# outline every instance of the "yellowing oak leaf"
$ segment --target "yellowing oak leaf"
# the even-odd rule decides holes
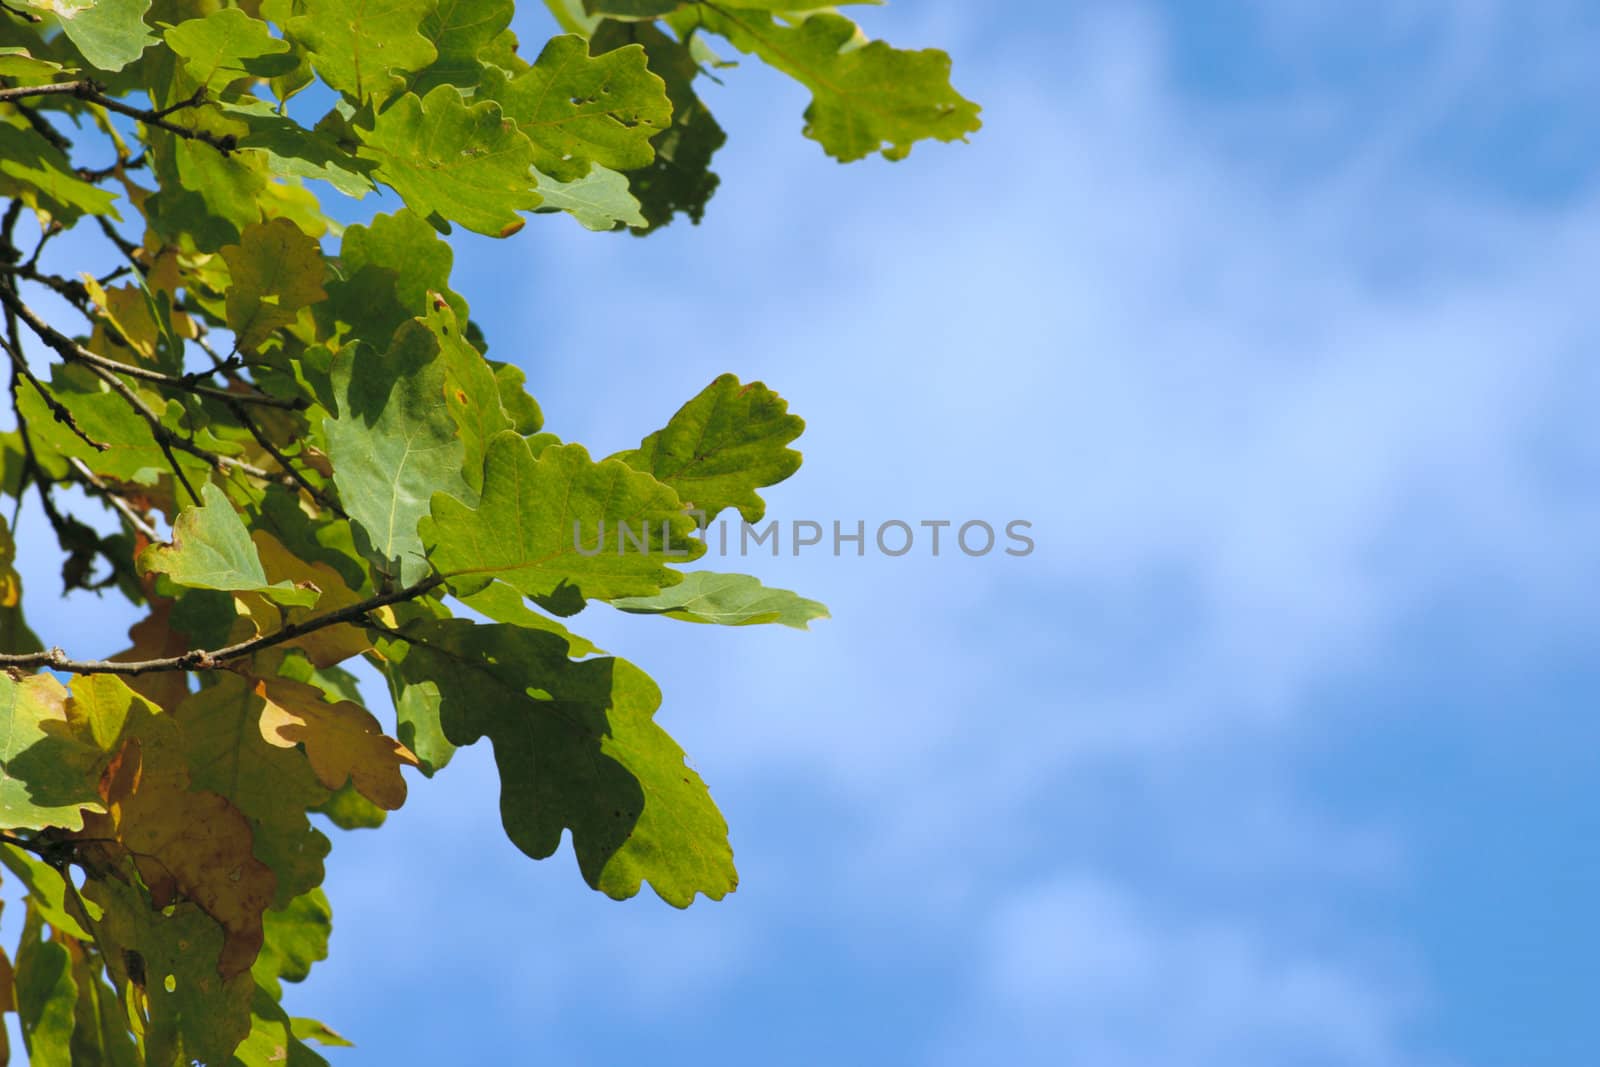
[[[267,703],[261,717],[261,733],[269,742],[287,748],[302,743],[312,767],[322,784],[335,790],[348,782],[375,804],[389,811],[399,808],[406,798],[406,784],[400,770],[402,764],[418,766],[417,756],[399,742],[383,734],[379,722],[369,711],[349,701],[327,702],[320,691],[309,685],[280,678],[258,683],[255,691]]]
[[[100,781],[100,794],[108,814],[86,820],[83,839],[115,861],[117,845],[133,859],[157,909],[185,900],[200,906],[224,931],[216,969],[224,980],[248,970],[262,946],[262,915],[274,901],[277,877],[253,852],[254,840],[249,820],[221,794],[192,788],[182,732],[174,719],[153,706],[113,676],[99,675],[77,680],[72,700],[98,741],[114,746],[114,754]]]
[[[189,636],[172,623],[173,599],[155,596],[150,590],[154,583],[147,579],[145,585],[150,614],[131,626],[128,631],[131,647],[111,657],[111,661],[139,661],[177,656],[190,650]],[[187,677],[181,672],[165,671],[127,678],[127,685],[159,707],[176,707],[188,694]]]
[[[226,321],[235,332],[237,348],[252,350],[280,327],[294,322],[300,310],[327,298],[322,285],[325,270],[318,242],[285,217],[245,227],[239,243],[220,250],[232,276],[226,299]]]
[[[225,937],[217,969],[224,979],[249,969],[262,944],[261,916],[272,903],[276,890],[275,874],[252,854],[253,837],[246,818],[220,794],[158,784],[135,790],[112,808],[118,837],[135,859],[157,905],[163,907],[184,898],[195,902],[224,928]]]
[[[251,536],[269,581],[275,585],[287,583],[299,588],[315,589],[319,594],[314,607],[292,607],[283,614],[283,625],[291,625],[313,615],[325,615],[359,602],[364,597],[349,587],[334,568],[324,563],[308,561],[293,553],[271,534],[258,529]],[[285,643],[284,647],[301,649],[317,668],[328,667],[365,652],[372,647],[364,628],[350,624],[339,624],[318,629]]]
[[[0,516],[0,645],[10,651],[21,652],[37,651],[42,648],[41,642],[27,625],[23,614],[21,577],[15,567],[16,547],[8,523]]]
[[[190,787],[221,793],[250,821],[254,856],[271,868],[277,879],[274,907],[285,907],[293,898],[322,883],[330,841],[311,824],[306,812],[327,802],[330,793],[319,784],[305,754],[268,743],[261,735],[260,720],[265,704],[253,691],[253,681],[226,671],[210,685],[189,697],[171,713],[181,728],[191,775]]]

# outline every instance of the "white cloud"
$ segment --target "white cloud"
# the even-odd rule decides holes
[[[979,1007],[962,1031],[949,1036],[943,1063],[960,1064],[991,1061],[994,1049],[1007,1049],[1006,1062],[1064,1067],[1273,1067],[1286,1063],[1356,1067],[1418,1062],[1395,1042],[1395,1030],[1413,1011],[1415,998],[1403,977],[1339,959],[1340,952],[1295,950],[1265,941],[1248,926],[1188,913],[1176,920],[1159,914],[1122,888],[1091,876],[1065,876],[1015,894],[996,910],[986,930],[989,948],[978,976]]]

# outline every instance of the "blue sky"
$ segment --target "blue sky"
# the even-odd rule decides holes
[[[358,1041],[337,1063],[596,1063],[1029,1064],[1098,1067],[1537,1067],[1591,1062],[1599,883],[1594,585],[1600,573],[1592,281],[1600,264],[1600,157],[1592,118],[1600,12],[1582,3],[1434,2],[1005,5],[905,0],[860,16],[876,35],[953,52],[958,86],[985,105],[986,130],[967,146],[921,146],[906,163],[837,166],[798,134],[805,94],[765,71],[740,68],[709,98],[731,134],[708,221],[634,241],[544,217],[505,243],[459,236],[456,282],[499,357],[522,363],[555,431],[604,452],[629,446],[721,371],[771,383],[808,419],[805,469],[768,498],[782,521],[1031,520],[1039,549],[1028,558],[786,556],[742,561],[766,581],[827,601],[835,617],[809,633],[712,630],[589,610],[576,628],[649,669],[668,694],[661,718],[689,752],[731,821],[743,882],[735,897],[680,913],[649,897],[618,905],[584,890],[569,852],[534,865],[503,839],[490,751],[467,751],[376,834],[340,836],[328,872],[337,925],[332,958],[289,998]],[[53,602],[48,552],[27,561],[37,630],[75,626],[112,648],[125,621],[91,601]],[[531,9],[518,24],[526,41],[546,31]]]

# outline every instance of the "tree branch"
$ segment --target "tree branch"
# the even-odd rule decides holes
[[[25,86],[0,89],[0,104],[39,96],[70,96],[182,137],[207,143],[225,156],[237,148],[237,139],[232,135],[216,135],[168,121],[167,116],[178,111],[199,106],[205,102],[205,88],[198,89],[190,98],[163,109],[140,109],[106,95],[101,86],[90,80],[78,80],[35,86]]]
[[[88,306],[88,295],[87,290],[81,281],[40,271],[32,264],[0,264],[0,273],[46,286],[82,311]]]
[[[202,448],[186,438],[173,432],[161,421],[161,417],[136,393],[111,371],[90,363],[89,369],[124,400],[145,421],[157,443],[165,454],[177,479],[183,486],[193,501],[198,504],[201,499],[184,474],[173,452],[175,448],[194,456],[217,468],[229,467],[265,481],[281,482],[282,478],[252,464]]]
[[[89,351],[44,321],[14,294],[0,286],[0,300],[46,344],[69,362],[78,362],[113,373],[153,383],[159,386],[227,402],[237,402],[298,411],[308,406],[305,400],[298,398],[280,398],[261,393],[237,393],[189,380],[188,376],[180,377],[116,361]]]
[[[348,515],[336,500],[313,484],[304,475],[258,425],[242,405],[235,402],[229,404],[230,409],[261,447],[274,459],[287,475],[315,501],[343,519],[349,519]]]
[[[70,410],[55,397],[38,379],[27,365],[25,357],[6,340],[0,338],[0,346],[10,358],[13,368],[13,388],[18,377],[27,381],[50,409],[54,418],[96,451],[107,451],[109,446],[90,437],[79,425]],[[19,422],[22,422],[20,408],[17,413]]]
[[[277,631],[215,650],[195,650],[177,656],[140,661],[72,660],[59,647],[37,653],[0,655],[0,669],[46,668],[74,674],[110,674],[133,676],[156,672],[221,669],[227,663],[331,626],[361,621],[368,613],[384,607],[418,598],[443,585],[446,578],[435,575],[405,589],[375,596],[348,607],[287,626]]]

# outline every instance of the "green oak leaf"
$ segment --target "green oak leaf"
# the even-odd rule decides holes
[[[299,0],[297,14],[286,23],[285,32],[309,52],[314,69],[329,86],[361,102],[373,95],[383,99],[400,83],[394,72],[410,73],[424,69],[438,58],[434,45],[421,33],[419,28],[435,6],[434,0]]]
[[[855,23],[839,15],[821,11],[792,26],[778,21],[769,14],[704,3],[699,8],[705,28],[726,37],[738,50],[753,54],[812,89],[813,100],[806,112],[806,135],[820,142],[828,153],[843,162],[855,161],[879,151],[890,160],[905,159],[916,141],[931,138],[943,141],[963,140],[981,127],[978,106],[958,94],[949,84],[950,58],[939,50],[899,51],[880,41],[866,42]]]
[[[461,474],[465,448],[444,394],[445,368],[437,358],[440,343],[424,321],[414,318],[401,327],[385,354],[361,343],[341,350],[333,366],[333,384],[339,412],[323,423],[336,484],[343,504],[363,538],[362,550],[387,572],[409,585],[426,576],[429,570],[417,524],[438,492],[470,499],[471,489]]]
[[[78,995],[72,1039],[72,1064],[102,1067],[144,1067],[133,1036],[127,1029],[127,1010],[106,980],[103,969],[91,954],[76,954],[73,963],[73,973]]]
[[[17,403],[35,438],[35,451],[44,464],[60,463],[46,468],[65,476],[67,458],[79,458],[100,475],[138,484],[153,485],[159,476],[170,472],[167,456],[153,436],[148,424],[130,409],[128,404],[83,367],[57,364],[52,370],[51,391],[72,413],[80,428],[93,440],[108,446],[104,451],[94,449],[66,427],[57,422],[33,389],[17,390]],[[180,451],[173,457],[193,484],[205,479],[211,471],[204,461]],[[48,448],[38,447],[41,440]]]
[[[298,1020],[290,1018],[274,995],[266,989],[257,987],[251,1002],[251,1030],[234,1051],[229,1067],[328,1067],[326,1060],[305,1045],[297,1027]]]
[[[60,64],[50,60],[35,58],[27,48],[11,46],[0,46],[0,77],[16,78],[31,83],[49,81],[62,69]]]
[[[95,937],[108,970],[121,991],[131,984],[141,990],[149,1020],[144,1043],[148,1062],[165,1064],[181,1062],[224,1063],[251,1030],[251,1006],[256,986],[248,971],[224,980],[217,972],[225,935],[221,926],[194,903],[184,901],[162,911],[132,881],[112,876],[90,879],[81,894],[103,911]]]
[[[422,315],[429,305],[429,293],[443,294],[459,319],[466,319],[467,303],[449,289],[449,280],[453,262],[453,249],[419,215],[407,209],[392,214],[376,216],[364,225],[353,225],[344,232],[340,255],[341,266],[348,272],[368,266],[383,268],[393,273],[395,293],[407,317]]]
[[[650,71],[642,48],[627,47],[590,57],[587,40],[574,34],[552,38],[534,65],[512,78],[497,70],[488,71],[479,93],[497,101],[535,148],[532,164],[542,173],[562,181],[574,181],[587,174],[593,162],[621,172],[651,164],[654,154],[650,140],[671,123],[671,105],[662,80]]]
[[[622,20],[651,20],[663,17],[689,5],[691,0],[583,0],[584,8],[590,15]],[[885,0],[718,0],[719,7],[771,12],[788,12],[797,13],[828,9],[846,4],[881,4]]]
[[[68,910],[66,881],[62,873],[17,846],[0,843],[0,863],[9,869],[29,895],[30,904],[47,923],[66,934],[83,941],[92,940],[92,935],[80,925],[78,918]]]
[[[166,29],[163,35],[167,44],[184,62],[184,69],[199,86],[207,86],[220,75],[223,84],[244,77],[272,78],[293,69],[297,62],[290,54],[290,43],[271,35],[266,23],[237,8],[223,8],[200,18],[189,19]]]
[[[23,202],[48,212],[64,223],[71,223],[86,214],[119,219],[113,194],[77,176],[66,156],[33,129],[12,125],[0,116],[0,196],[21,198]]]
[[[510,24],[514,11],[514,0],[438,0],[437,6],[422,21],[420,31],[434,46],[438,58],[414,77],[409,88],[421,96],[441,83],[469,89],[477,85],[484,72],[480,54],[504,34]]]
[[[804,431],[804,420],[787,413],[787,402],[759,382],[743,385],[732,374],[721,376],[675,414],[666,427],[644,439],[639,448],[612,456],[674,488],[687,505],[705,514],[707,521],[728,507],[737,507],[746,522],[756,522],[765,514],[765,504],[755,490],[777,484],[792,475],[801,466],[801,453],[786,447]]]
[[[668,562],[684,562],[704,552],[704,546],[689,536],[695,525],[671,489],[615,460],[595,462],[580,444],[546,448],[536,459],[527,441],[512,431],[495,436],[489,444],[481,498],[474,508],[445,493],[436,494],[421,530],[431,561],[458,591],[471,594],[496,577],[530,598],[580,597],[590,599],[651,595],[680,579]]]
[[[328,901],[321,888],[294,898],[284,908],[268,910],[263,916],[264,944],[251,971],[258,984],[269,991],[275,999],[282,996],[281,981],[300,982],[308,978],[312,965],[327,958],[329,940],[332,930],[332,912]]]
[[[468,342],[450,307],[441,300],[427,310],[424,319],[439,344],[439,359],[444,371],[444,390],[447,407],[458,428],[464,451],[462,474],[475,495],[481,489],[488,443],[496,434],[513,428],[513,421],[502,407],[500,383],[494,370],[477,349]]]
[[[809,621],[830,617],[825,606],[787,590],[766,588],[753,576],[696,571],[685,574],[683,582],[652,597],[628,598],[611,601],[614,607],[629,613],[662,615],[688,622],[735,626],[775,623],[801,630],[809,629]]]
[[[386,345],[404,322],[423,314],[432,306],[434,294],[442,296],[459,321],[465,321],[469,312],[466,302],[448,288],[454,255],[448,243],[441,239],[433,227],[412,211],[403,209],[391,215],[378,215],[365,225],[353,225],[344,231],[335,277],[329,284],[330,301],[317,311],[330,334],[346,323],[352,335],[376,345]]]
[[[377,187],[368,173],[375,168],[371,161],[358,159],[354,154],[354,145],[343,142],[332,131],[321,124],[309,129],[281,114],[267,101],[250,95],[222,102],[219,106],[231,118],[243,124],[245,132],[238,139],[239,147],[259,150],[264,158],[266,169],[276,176],[326,182],[347,196],[360,199]]]
[[[345,1038],[320,1021],[303,1017],[295,1017],[290,1020],[294,1036],[304,1041],[313,1041],[328,1047],[354,1047],[354,1043]]]
[[[599,25],[590,43],[597,54],[636,43],[645,49],[650,71],[663,79],[672,108],[672,124],[653,139],[655,157],[651,165],[629,172],[629,183],[647,223],[646,231],[667,225],[677,213],[685,213],[698,224],[721,179],[710,169],[712,158],[726,141],[725,133],[692,87],[702,66],[689,49],[651,23],[621,22],[610,18]]]
[[[849,5],[863,5],[880,6],[887,0],[716,0],[719,7],[777,13],[802,13],[823,10],[830,10],[835,7]]]
[[[104,71],[120,71],[129,63],[139,58],[144,49],[157,41],[143,20],[152,0],[22,0],[22,7],[55,16],[65,35],[92,66]]]
[[[315,588],[301,588],[287,582],[270,584],[244,521],[223,492],[210,481],[201,486],[202,505],[185,508],[174,521],[171,545],[151,545],[139,556],[139,567],[147,573],[163,573],[179,586],[235,592],[257,591],[286,606],[313,606],[321,596]]]
[[[408,92],[378,116],[371,131],[365,134],[358,154],[377,163],[376,176],[394,188],[414,212],[442,226],[451,221],[491,236],[509,236],[524,224],[517,212],[539,206],[531,170],[535,151],[528,138],[503,116],[500,106],[487,101],[468,105],[454,86],[440,85],[421,98]]]
[[[668,904],[686,908],[698,893],[719,900],[738,886],[724,820],[698,775],[686,765],[684,752],[652,718],[660,704],[660,691],[642,671],[623,660],[607,658],[570,662],[560,637],[507,625],[483,625],[453,620],[416,624],[406,631],[417,673],[435,678],[442,697],[440,712],[444,732],[453,744],[466,745],[489,736],[501,775],[501,817],[511,841],[536,860],[551,856],[569,829],[582,873],[591,886],[617,899],[631,897],[647,881]]]
[[[34,1067],[71,1067],[74,1061],[72,1043],[78,993],[70,954],[63,944],[55,940],[42,941],[42,921],[36,909],[29,908],[15,963],[15,1004],[30,1063]]]
[[[648,221],[640,210],[640,203],[631,192],[629,178],[621,173],[596,164],[589,174],[570,182],[562,182],[545,175],[538,177],[538,191],[543,200],[540,210],[562,211],[572,215],[585,228],[596,231],[609,231],[621,225],[643,228],[648,226]]]
[[[159,144],[152,151],[162,188],[145,202],[152,227],[175,242],[188,235],[200,249],[210,252],[238,240],[240,231],[263,218],[263,205],[268,201],[269,177],[266,152],[242,151],[223,155],[209,144],[177,137],[164,147]],[[185,123],[216,135],[238,136],[249,131],[246,126],[231,116],[208,109],[190,109]]]
[[[543,413],[538,403],[526,390],[526,373],[514,364],[490,361],[490,365],[493,369],[498,386],[502,408],[512,421],[514,429],[520,434],[527,436],[539,433],[544,424]]]
[[[347,782],[344,786],[337,790],[322,804],[312,810],[326,817],[335,826],[343,830],[370,829],[383,826],[389,813],[361,795],[352,783]]]
[[[442,695],[439,685],[429,673],[430,665],[424,658],[411,656],[412,647],[404,641],[379,640],[375,646],[383,661],[383,673],[390,686],[397,719],[396,738],[418,757],[420,771],[430,778],[451,761],[457,747],[445,737],[439,718],[439,711]]]
[[[253,514],[253,525],[271,535],[303,560],[312,563],[323,563],[334,569],[353,591],[370,592],[370,576],[355,542],[349,523],[326,520],[314,521],[302,511],[296,495],[280,486],[268,486],[257,509]]]
[[[503,582],[495,581],[476,593],[460,597],[462,603],[493,621],[555,634],[567,643],[568,656],[582,658],[604,651],[587,639],[573,633],[556,619],[532,609],[521,594]]]
[[[69,719],[66,689],[49,674],[15,677],[9,672],[0,672],[0,826],[22,829],[59,828],[78,831],[83,825],[83,811],[103,811],[97,788],[100,752],[78,736]]]

